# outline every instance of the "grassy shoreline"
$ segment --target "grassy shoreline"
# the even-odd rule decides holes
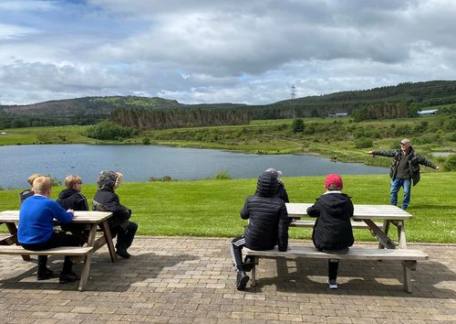
[[[0,145],[45,144],[53,144],[142,145],[145,139],[151,144],[179,147],[215,149],[256,154],[317,154],[341,162],[357,162],[375,166],[388,166],[391,160],[383,158],[373,158],[365,153],[372,149],[389,149],[396,148],[401,138],[410,137],[417,152],[426,156],[442,167],[446,158],[432,156],[432,152],[456,152],[456,132],[452,125],[456,120],[436,116],[428,117],[367,121],[356,123],[349,118],[304,118],[304,131],[300,133],[293,133],[290,119],[274,120],[256,120],[247,125],[212,126],[204,127],[155,130],[145,130],[135,137],[121,140],[101,141],[86,136],[87,126],[79,126],[35,127],[3,130],[7,133],[0,135]]]
[[[233,237],[242,233],[245,222],[240,219],[239,212],[244,203],[246,197],[254,192],[257,179],[236,179],[234,180],[205,180],[137,183],[125,183],[118,191],[122,202],[133,210],[133,220],[139,223],[139,234],[157,236]],[[456,172],[423,173],[421,182],[412,189],[412,201],[409,211],[414,217],[406,223],[408,241],[413,242],[448,243],[456,243],[456,190],[454,186],[456,182]],[[355,204],[388,204],[389,179],[386,175],[356,175],[344,176],[345,192],[351,195]],[[292,202],[311,202],[321,194],[323,177],[283,177]],[[19,207],[18,194],[21,190],[0,190],[0,210],[16,209]],[[309,239],[311,234],[310,229],[292,228],[289,236],[294,239]],[[355,230],[356,240],[369,241],[374,240],[366,230]],[[90,203],[96,189],[94,184],[85,184],[83,191]],[[54,199],[61,188],[55,188],[53,194]],[[3,224],[0,228],[3,233],[6,229]]]

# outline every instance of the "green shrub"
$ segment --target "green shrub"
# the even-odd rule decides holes
[[[123,127],[109,121],[103,121],[87,129],[87,136],[93,138],[101,140],[120,140],[132,137],[137,135],[138,131],[135,129],[127,127]]]
[[[452,118],[451,118],[446,121],[445,122],[445,127],[443,127],[447,130],[452,131],[456,129],[456,119]]]
[[[221,180],[227,180],[231,179],[231,177],[228,171],[226,170],[220,170],[222,171],[218,171],[215,176],[214,179]]]
[[[172,177],[170,176],[164,176],[160,178],[156,177],[149,177],[149,181],[152,182],[158,181],[163,182],[167,182],[172,181]]]
[[[354,141],[355,147],[360,149],[361,148],[369,148],[373,147],[373,141],[371,139],[365,138],[359,138]]]
[[[444,169],[447,171],[456,171],[456,154],[453,154],[448,157],[444,165]]]
[[[150,145],[150,138],[146,137],[142,140],[143,145]]]
[[[303,132],[304,130],[304,123],[302,119],[294,119],[292,123],[292,129],[293,133]]]
[[[456,132],[452,132],[454,133],[449,133],[446,137],[447,140],[454,142],[456,142]]]

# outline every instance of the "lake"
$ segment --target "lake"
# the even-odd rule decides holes
[[[213,177],[218,171],[226,170],[232,178],[254,178],[267,168],[272,167],[282,170],[284,176],[324,175],[328,173],[353,174],[387,174],[388,170],[384,168],[367,166],[362,164],[333,162],[328,159],[313,155],[263,155],[227,152],[218,150],[183,148],[149,145],[94,145],[75,144],[71,145],[34,145],[0,146],[0,186],[4,188],[20,188],[27,187],[26,179],[33,173],[42,173],[61,180],[67,175],[72,174],[80,175],[85,183],[95,183],[99,170],[117,170],[123,173],[126,182],[140,182],[147,181],[151,177],[169,176],[173,179],[200,179]]]

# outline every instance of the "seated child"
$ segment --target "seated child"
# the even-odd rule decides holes
[[[331,251],[344,250],[353,245],[354,240],[350,218],[353,216],[354,207],[349,196],[341,192],[343,185],[342,178],[336,174],[330,174],[326,176],[324,184],[326,192],[317,199],[314,205],[307,209],[307,214],[312,217],[317,217],[313,230],[312,239],[316,248],[321,251]],[[337,289],[338,260],[333,260],[329,259],[328,266],[329,288],[333,289]]]
[[[66,210],[71,209],[77,211],[89,211],[87,200],[81,192],[82,186],[82,181],[80,177],[74,175],[70,175],[65,178],[64,183],[66,189],[60,192],[59,197],[56,201]],[[67,225],[63,225],[61,226],[64,231],[70,231],[73,235],[78,236],[81,240],[83,242],[87,241],[89,233],[86,225],[80,224],[69,224]]]
[[[277,244],[279,251],[286,251],[288,246],[288,227],[289,223],[288,216],[285,204],[283,200],[277,196],[279,185],[278,177],[277,173],[269,172],[264,172],[258,179],[257,186],[257,190],[254,196],[248,197],[240,214],[241,218],[250,220],[243,236],[238,237],[232,240],[231,247],[231,251],[233,259],[237,272],[236,286],[238,290],[245,290],[249,278],[245,272],[250,270],[248,266],[249,261],[243,262],[242,257],[242,249],[244,246],[254,250],[272,250]]]
[[[131,255],[126,251],[131,245],[138,227],[136,223],[129,221],[131,214],[131,210],[121,204],[120,203],[119,197],[115,192],[116,188],[120,185],[123,176],[120,172],[108,171],[101,171],[97,181],[98,189],[93,200],[93,210],[104,211],[110,211],[114,214],[109,220],[110,229],[113,236],[117,235],[116,252],[118,255],[124,258],[129,258]]]
[[[80,176],[70,175],[65,178],[64,183],[66,189],[60,192],[59,197],[56,201],[65,209],[71,209],[81,211],[85,211],[89,210],[87,200],[81,192],[82,186],[82,180]]]
[[[19,193],[20,200],[20,204],[27,198],[28,198],[34,195],[33,191],[32,190],[33,182],[34,180],[43,175],[37,174],[32,174],[27,180],[27,181],[30,186],[30,188],[28,189],[26,189]]]
[[[280,177],[282,176],[282,171],[277,170],[273,168],[269,168],[264,171],[264,172],[268,172],[276,174],[279,184],[278,190],[276,196],[277,196],[282,199],[285,203],[289,203],[289,199],[288,194],[285,188],[285,186],[283,182]]]
[[[18,241],[24,248],[37,251],[44,250],[61,246],[77,246],[81,243],[77,237],[53,231],[53,220],[56,219],[64,224],[72,222],[73,216],[73,210],[66,211],[57,203],[49,198],[51,193],[51,181],[49,177],[40,176],[34,179],[32,188],[34,195],[26,199],[21,206],[20,211],[18,229]],[[66,256],[64,262],[62,271],[60,274],[60,283],[71,282],[78,279],[77,275],[72,271],[72,263],[70,257]],[[47,256],[39,256],[38,261],[38,271],[37,276],[39,280],[49,279],[53,276],[53,272],[47,268]]]

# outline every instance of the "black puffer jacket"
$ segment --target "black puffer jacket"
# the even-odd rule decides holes
[[[79,211],[85,211],[89,210],[87,200],[79,191],[72,189],[66,189],[61,192],[60,191],[59,197],[57,201],[65,210],[70,209],[76,210]]]
[[[312,236],[313,241],[316,248],[322,250],[341,250],[353,245],[354,239],[350,220],[353,215],[354,208],[350,198],[345,194],[337,192],[329,192],[319,197],[314,205],[307,209],[307,215],[318,218],[315,223]]]
[[[242,219],[249,219],[249,223],[245,232],[246,246],[251,249],[258,250],[272,250],[277,243],[280,251],[286,251],[288,244],[288,227],[289,221],[284,201],[277,196],[278,184],[277,176],[270,173],[263,173],[258,179],[256,195],[248,197],[241,212]]]
[[[113,216],[109,220],[110,227],[113,228],[118,226],[125,227],[128,225],[128,220],[131,215],[131,210],[121,204],[118,195],[112,190],[106,188],[97,191],[94,197],[93,202],[93,210],[102,211],[109,211],[113,213]]]

